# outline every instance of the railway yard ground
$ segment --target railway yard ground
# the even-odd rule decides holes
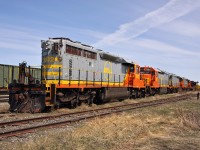
[[[154,107],[149,107],[128,111],[118,114],[114,114],[101,118],[98,117],[91,120],[78,122],[73,124],[46,130],[41,129],[36,132],[16,137],[13,137],[0,141],[0,149],[20,149],[24,150],[45,149],[70,149],[91,150],[95,149],[100,150],[111,149],[115,150],[122,149],[163,149],[181,149],[185,150],[192,149],[200,149],[200,101],[195,97],[190,98],[190,99],[174,103],[166,104]],[[142,99],[130,100],[125,100],[121,102],[115,102],[102,105],[94,105],[90,107],[83,105],[75,109],[62,108],[49,113],[31,114],[13,114],[8,112],[8,103],[0,103],[0,122],[9,121],[34,117],[45,116],[55,114],[66,113],[106,107],[132,103],[150,101],[158,99],[181,95],[182,94],[170,94],[168,95],[159,95],[152,97],[147,97]]]

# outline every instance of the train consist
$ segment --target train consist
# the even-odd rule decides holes
[[[191,90],[195,87],[196,82],[150,67],[141,67],[137,64],[129,61],[121,57],[116,56],[94,48],[88,45],[73,41],[67,38],[50,38],[45,41],[41,41],[42,53],[41,83],[31,80],[30,71],[27,74],[25,70],[26,66],[25,62],[20,65],[19,77],[18,82],[14,82],[9,85],[9,96],[10,110],[16,112],[41,112],[50,107],[58,107],[63,104],[69,104],[73,107],[75,107],[81,103],[86,102],[90,105],[93,103],[100,103],[108,101],[112,99],[116,99],[120,100],[130,98],[135,98],[144,97],[147,95],[153,95],[163,93],[172,93],[177,92],[180,90]],[[25,78],[28,78],[28,84],[25,83]]]

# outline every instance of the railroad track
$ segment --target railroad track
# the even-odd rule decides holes
[[[28,119],[18,120],[7,122],[0,122],[0,129],[4,129],[9,128],[9,129],[1,131],[0,134],[0,140],[7,139],[5,138],[22,135],[27,133],[34,132],[39,129],[44,128],[56,127],[65,125],[81,121],[82,120],[93,119],[91,118],[101,117],[116,113],[120,113],[122,112],[145,107],[156,106],[163,104],[180,101],[182,100],[186,100],[195,95],[193,94],[187,94],[185,95],[157,100],[153,101],[137,103],[121,105],[119,106],[115,106],[104,108],[79,112],[62,114],[33,118]],[[15,129],[11,128],[13,127],[17,129]]]
[[[0,95],[0,103],[3,103],[8,102],[9,98],[9,95]]]
[[[0,103],[8,103],[8,99],[0,99]]]

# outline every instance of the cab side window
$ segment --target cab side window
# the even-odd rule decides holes
[[[136,74],[139,74],[139,66],[136,66]]]
[[[130,68],[130,72],[134,72],[134,66],[131,66]]]
[[[52,47],[53,53],[56,53],[57,55],[58,51],[58,43],[54,43]]]

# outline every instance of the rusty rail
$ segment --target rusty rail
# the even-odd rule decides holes
[[[137,103],[122,105],[118,106],[114,106],[105,108],[101,108],[93,110],[84,111],[80,112],[70,113],[57,115],[47,116],[35,118],[26,119],[22,120],[18,120],[9,122],[2,122],[1,121],[0,126],[4,126],[13,125],[21,123],[28,123],[32,121],[36,121],[48,119],[52,119],[65,116],[73,116],[71,115],[79,116],[79,117],[70,119],[68,120],[51,123],[35,126],[30,127],[26,128],[18,129],[10,131],[2,132],[0,134],[0,138],[1,140],[6,138],[20,135],[28,133],[33,132],[37,129],[44,128],[60,126],[76,122],[87,119],[91,119],[97,117],[101,117],[109,115],[114,113],[118,113],[135,109],[153,106],[157,106],[163,104],[185,100],[191,97],[192,96],[194,96],[194,94],[187,94],[185,95],[174,97],[163,99],[146,102]],[[106,112],[103,112],[107,110],[110,110]],[[84,115],[88,113],[90,114],[88,115]],[[81,114],[84,116],[80,117]]]
[[[9,95],[2,94],[4,95],[0,95],[0,103],[8,102],[9,98]]]

